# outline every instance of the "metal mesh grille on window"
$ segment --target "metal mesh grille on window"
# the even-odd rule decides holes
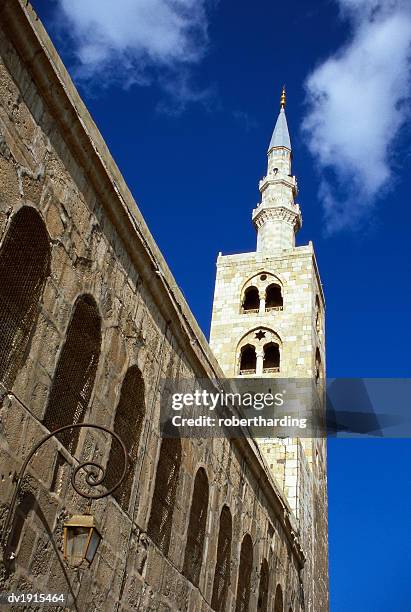
[[[175,503],[181,460],[181,441],[177,438],[164,438],[161,444],[160,454],[157,469],[154,494],[153,493],[152,507],[148,527],[148,534],[164,554],[168,554],[171,535],[173,514]]]
[[[246,534],[243,539],[241,547],[240,562],[238,573],[237,598],[236,599],[236,612],[248,612],[251,586],[251,576],[253,557],[252,541],[250,535]]]
[[[217,555],[214,579],[212,601],[212,609],[218,612],[225,612],[230,579],[231,546],[232,544],[232,520],[230,511],[228,507],[224,506],[221,513],[217,549]]]
[[[184,575],[196,586],[198,586],[201,569],[204,545],[204,540],[206,527],[209,493],[208,479],[204,469],[200,468],[197,472],[194,485],[191,509],[188,529],[183,570]]]
[[[128,466],[125,478],[120,487],[112,494],[124,510],[127,510],[131,492],[138,451],[139,444],[145,413],[145,400],[144,383],[141,372],[137,366],[133,366],[127,371],[122,385],[114,422],[114,431],[120,436],[126,447],[128,454]],[[124,468],[121,448],[117,442],[113,439],[107,464],[105,485],[107,489],[112,488],[120,478]]]
[[[266,560],[267,559],[263,559],[261,566],[259,587],[258,604],[257,610],[263,612],[267,612],[268,600],[268,595],[269,573],[268,564]]]
[[[18,372],[23,363],[30,338],[38,316],[40,299],[50,270],[50,248],[49,237],[43,222],[38,213],[32,207],[23,207],[17,212],[12,220],[0,251],[0,383],[7,389],[11,388]]]
[[[44,420],[44,425],[51,431],[69,424],[82,422],[92,393],[99,358],[101,342],[101,323],[97,307],[93,298],[86,295],[79,298],[74,307],[73,315],[66,334],[65,344],[62,349],[54,377]],[[67,431],[59,435],[59,439],[72,454],[75,452],[78,440],[79,429]]]

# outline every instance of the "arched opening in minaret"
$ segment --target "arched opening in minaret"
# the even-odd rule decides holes
[[[241,350],[240,363],[240,375],[256,374],[256,366],[257,360],[255,347],[250,344],[244,345]]]
[[[279,372],[280,368],[280,353],[279,344],[271,342],[264,346],[263,367],[263,373]]]
[[[273,310],[283,310],[283,300],[281,288],[278,284],[270,284],[266,290],[266,301],[265,303],[266,311]]]
[[[242,307],[242,312],[258,312],[260,300],[259,299],[259,292],[257,288],[253,286],[251,286],[246,289],[244,293],[244,297]]]

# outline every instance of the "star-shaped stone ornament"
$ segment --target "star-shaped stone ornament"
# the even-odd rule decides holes
[[[256,332],[255,337],[259,340],[260,340],[266,337],[266,332],[259,330],[260,331]]]

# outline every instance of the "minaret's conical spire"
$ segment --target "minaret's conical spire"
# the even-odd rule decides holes
[[[288,128],[285,112],[286,100],[286,95],[285,86],[283,86],[280,102],[280,110],[274,130],[271,139],[268,150],[269,151],[274,147],[283,147],[287,148],[291,151],[291,143]]]
[[[268,150],[268,160],[267,175],[259,182],[259,189],[261,193],[261,201],[253,212],[253,221],[257,231],[257,252],[267,255],[295,248],[295,235],[302,223],[301,214],[299,207],[295,200],[297,193],[297,182],[292,173],[291,165],[292,157],[291,145],[285,112],[286,100],[285,86],[283,87],[280,102],[280,110]]]

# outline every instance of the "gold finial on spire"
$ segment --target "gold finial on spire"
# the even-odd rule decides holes
[[[283,85],[280,101],[280,109],[285,109],[286,103],[286,94],[285,85]]]

